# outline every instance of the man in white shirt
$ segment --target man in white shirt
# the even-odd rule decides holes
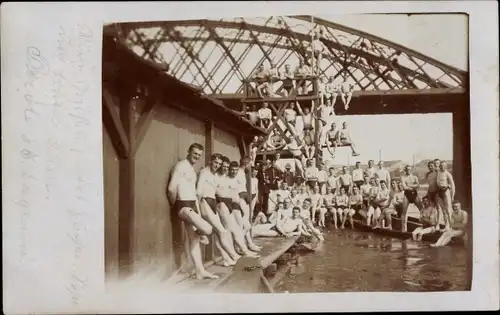
[[[228,176],[230,165],[230,160],[226,157],[222,157],[222,163],[217,180],[216,192],[217,210],[223,224],[232,234],[235,243],[239,248],[243,255],[251,257],[258,257],[258,254],[250,250],[247,245],[245,239],[243,229],[237,219],[241,219],[241,215],[240,211],[233,211],[234,209],[233,200],[235,196],[234,186],[236,188],[236,182],[233,178],[229,178]]]
[[[298,67],[295,69],[294,73],[296,80],[296,84],[297,92],[299,95],[303,95],[307,94],[307,84],[306,80],[302,80],[302,78],[306,77],[311,75],[311,69],[306,65],[302,59],[301,60],[300,58]]]
[[[246,187],[246,184],[244,188],[241,182],[241,177],[237,179],[239,170],[240,170],[239,163],[235,161],[230,162],[229,177],[229,189],[231,193],[233,204],[232,202],[233,214],[237,222],[243,230],[243,231],[247,245],[250,250],[255,252],[260,251],[261,247],[254,244],[250,233],[251,227],[248,205],[244,199],[244,195],[245,191],[248,194]]]
[[[264,102],[262,105],[263,107],[258,110],[258,114],[260,125],[260,127],[267,129],[270,126],[272,117],[272,112],[270,108],[269,110],[269,106],[268,103]]]
[[[338,185],[338,179],[335,173],[335,169],[334,167],[330,167],[327,181],[327,190],[328,192],[332,192],[334,195],[337,191]]]
[[[348,81],[347,73],[346,75],[345,73],[341,76],[343,77],[343,81],[340,86],[341,90],[341,94],[340,94],[342,101],[343,101],[345,110],[349,109],[350,100],[351,102],[354,86],[354,85]]]
[[[361,164],[358,160],[358,162],[356,162],[354,170],[352,172],[353,181],[355,185],[359,188],[364,184],[364,172],[362,168],[361,170]]]
[[[219,154],[215,154],[210,157],[210,164],[200,171],[197,183],[197,190],[201,211],[202,217],[210,223],[216,232],[215,244],[221,253],[224,266],[228,267],[236,264],[236,262],[240,257],[236,252],[233,245],[231,233],[223,225],[217,212],[216,191],[218,177],[217,172],[222,163],[222,156]]]
[[[319,166],[318,177],[318,184],[320,191],[321,194],[326,194],[327,190],[327,186],[328,174],[326,170],[325,171],[325,166],[323,162],[320,162]]]
[[[368,167],[366,171],[366,173],[369,177],[371,179],[375,177],[377,170],[378,169],[374,166],[374,162],[373,160],[369,160],[368,163]]]
[[[352,190],[353,183],[352,176],[349,174],[347,166],[343,166],[342,169],[342,174],[338,177],[339,181],[339,190],[342,186],[344,189],[346,194],[350,194]]]
[[[206,237],[212,233],[212,226],[206,221],[202,217],[198,208],[198,199],[196,187],[197,176],[193,166],[201,158],[204,149],[202,145],[194,142],[189,148],[186,159],[182,160],[175,165],[172,172],[170,181],[167,189],[169,202],[171,206],[175,207],[179,217],[185,225],[185,229],[187,236],[184,246],[185,254],[188,259],[191,258],[193,262],[197,278],[200,279],[206,278],[215,279],[219,276],[210,273],[204,268],[203,263],[200,242],[207,244],[209,239]]]
[[[310,158],[306,163],[305,176],[306,184],[309,188],[309,191],[312,192],[318,181],[318,175],[319,171],[317,167],[315,166],[314,166],[313,162]]]
[[[391,182],[391,177],[389,171],[384,167],[384,163],[383,161],[379,161],[378,166],[378,170],[377,168],[376,174],[380,182],[383,181],[385,181],[387,185]]]

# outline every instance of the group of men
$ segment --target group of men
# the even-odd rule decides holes
[[[188,262],[193,262],[197,278],[217,278],[217,275],[211,274],[204,268],[200,244],[209,244],[208,235],[215,234],[214,242],[221,254],[224,266],[232,266],[242,256],[258,257],[261,248],[253,242],[250,220],[251,207],[256,203],[257,187],[249,197],[245,172],[251,168],[250,159],[245,157],[239,163],[219,154],[213,154],[210,158],[210,162],[197,174],[194,167],[203,154],[204,149],[201,144],[195,143],[189,147],[187,157],[176,164],[172,171],[168,187],[168,199],[184,226],[185,235],[184,252]],[[252,185],[257,183],[252,181]]]
[[[404,169],[404,173],[399,180],[392,179],[390,174],[381,160],[375,168],[373,159],[369,161],[367,169],[361,169],[361,163],[357,162],[351,173],[346,166],[342,167],[341,173],[337,174],[335,168],[331,167],[326,171],[322,163],[317,169],[311,160],[307,162],[308,166],[305,170],[305,182],[291,180],[286,174],[290,172],[289,168],[283,172],[277,188],[271,191],[262,210],[256,214],[253,223],[259,231],[255,234],[268,236],[278,234],[287,235],[287,229],[293,229],[294,233],[321,234],[315,227],[326,227],[326,217],[329,216],[335,228],[344,228],[347,222],[354,228],[353,217],[357,214],[366,221],[366,225],[376,228],[392,229],[392,217],[401,217],[403,232],[407,231],[407,214],[409,205],[413,204],[419,209],[421,228],[415,229],[412,233],[415,240],[421,240],[423,235],[440,230],[440,216],[442,215],[445,224],[441,238],[434,246],[442,246],[448,244],[451,238],[464,235],[466,231],[467,215],[458,201],[453,201],[455,196],[455,184],[452,176],[447,170],[446,162],[437,159],[428,163],[429,172],[425,175],[429,190],[423,198],[419,197],[420,179],[412,173],[412,167],[408,165]],[[298,216],[306,222],[300,227],[296,227]]]

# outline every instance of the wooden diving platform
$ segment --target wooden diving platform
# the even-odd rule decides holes
[[[219,279],[207,279],[199,280],[186,273],[179,273],[168,280],[169,283],[174,283],[180,292],[197,292],[246,293],[256,293],[260,292],[263,281],[267,281],[263,275],[263,271],[282,257],[286,258],[285,253],[295,246],[304,247],[305,250],[311,251],[310,247],[299,245],[304,241],[297,236],[287,238],[279,237],[263,237],[255,238],[254,242],[263,248],[260,252],[260,257],[256,258],[244,257],[240,258],[235,266],[231,267],[225,267],[220,265],[221,259],[205,264],[205,268],[210,272],[219,276]],[[271,287],[268,291],[272,291]]]
[[[297,95],[286,97],[265,97],[261,98],[257,97],[247,98],[241,98],[241,102],[246,104],[253,103],[280,103],[295,102],[310,101],[319,100],[319,95],[314,95],[308,94],[306,95]]]

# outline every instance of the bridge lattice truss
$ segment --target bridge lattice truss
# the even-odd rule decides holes
[[[313,30],[321,30],[324,44],[328,48],[320,65],[320,72],[325,75],[337,77],[345,73],[354,84],[356,90],[366,91],[375,90],[425,89],[448,88],[466,88],[466,72],[442,63],[422,54],[386,40],[321,18],[306,16],[222,19],[218,20],[194,20],[155,22],[145,22],[112,24],[105,26],[105,31],[113,34],[139,56],[161,65],[174,77],[201,88],[207,94],[230,93],[242,93],[243,87],[241,80],[250,76],[260,64],[271,61],[281,69],[287,63],[293,66],[298,63],[298,59],[310,60],[310,44]]]

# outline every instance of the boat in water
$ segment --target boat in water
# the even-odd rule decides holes
[[[392,229],[384,228],[375,228],[366,224],[366,220],[360,215],[356,214],[353,221],[355,229],[365,232],[369,232],[380,235],[385,236],[401,239],[412,239],[412,232],[417,228],[422,226],[418,219],[413,217],[408,217],[407,224],[407,232],[401,232],[402,222],[401,218],[393,216],[392,219]],[[442,234],[442,231],[436,231],[436,232],[423,235],[422,241],[431,243],[435,243],[439,239]],[[465,245],[465,238],[456,238],[451,241],[450,245]],[[444,229],[444,225],[441,224],[439,228]]]

